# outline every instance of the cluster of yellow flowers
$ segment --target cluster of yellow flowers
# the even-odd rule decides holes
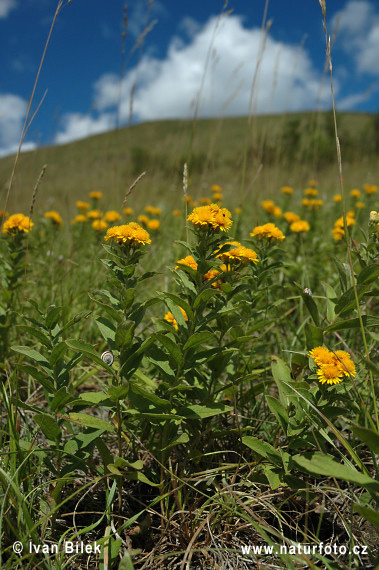
[[[195,207],[192,213],[188,216],[187,221],[191,222],[196,227],[201,229],[217,231],[219,230],[224,231],[228,231],[232,225],[231,214],[228,209],[219,207],[217,204],[213,203],[212,204],[203,206]]]
[[[150,244],[151,242],[148,232],[137,223],[132,221],[131,223],[119,226],[114,226],[108,229],[106,234],[104,238],[105,241],[112,241],[120,245],[126,244],[134,247],[138,247],[142,245]]]
[[[324,204],[323,200],[315,198],[303,198],[301,202],[302,206],[306,207],[310,210],[319,210],[320,207]]]
[[[267,223],[260,226],[255,227],[250,234],[251,237],[257,237],[261,239],[265,239],[271,242],[278,241],[284,241],[285,237],[281,230],[272,223]]]
[[[246,265],[250,261],[256,264],[259,262],[259,259],[256,252],[254,250],[247,248],[236,241],[226,242],[225,246],[226,245],[230,245],[235,246],[228,251],[224,251],[216,256],[221,260],[227,265],[232,265],[235,263],[241,263]]]
[[[17,214],[13,214],[4,222],[2,230],[3,233],[11,235],[15,235],[21,232],[28,233],[33,228],[34,224],[29,217],[21,213]]]
[[[282,212],[281,208],[277,206],[273,200],[263,200],[261,203],[262,208],[267,212],[275,216],[276,217],[281,218],[282,216]]]
[[[287,186],[283,186],[282,188],[281,186],[281,192],[286,195],[293,195],[294,191],[292,187]]]
[[[178,330],[178,324],[172,313],[169,310],[164,316],[164,320],[173,325],[176,330]],[[188,321],[188,317],[185,311],[179,306],[179,308],[184,317],[185,321]]]
[[[290,225],[290,230],[295,233],[301,233],[310,231],[310,226],[308,222],[309,221],[301,220],[302,219],[295,221]]]
[[[47,219],[50,219],[55,226],[59,227],[61,226],[63,222],[61,217],[59,213],[55,211],[49,211],[44,213],[44,217]]]
[[[367,183],[363,185],[363,187],[367,195],[371,195],[377,192],[378,190],[378,186],[373,184],[367,184]]]
[[[158,219],[152,219],[148,218],[148,216],[144,214],[142,214],[137,217],[137,221],[147,227],[147,229],[154,231],[159,229],[160,227],[160,220]]]
[[[350,356],[346,351],[338,350],[333,352],[322,346],[319,346],[310,351],[309,355],[315,362],[318,368],[317,371],[317,375],[320,383],[335,384],[342,382],[344,376],[352,378],[356,376],[356,367]]]
[[[334,224],[334,227],[332,231],[332,234],[335,241],[339,241],[343,238],[345,234],[344,229],[344,224],[343,217],[339,217]],[[355,224],[355,215],[354,211],[349,211],[346,215],[346,224],[347,228],[348,228]]]

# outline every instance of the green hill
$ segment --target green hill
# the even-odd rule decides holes
[[[111,208],[120,208],[125,192],[140,173],[146,170],[147,174],[138,184],[130,199],[130,204],[136,207],[149,201],[159,202],[163,198],[174,206],[180,204],[183,164],[188,161],[191,186],[189,192],[195,197],[207,193],[210,184],[216,183],[222,185],[226,196],[233,194],[234,203],[242,200],[241,188],[244,172],[246,192],[255,189],[266,196],[273,195],[280,186],[288,184],[295,187],[304,188],[310,178],[316,178],[320,185],[336,187],[338,178],[333,120],[330,112],[251,117],[249,122],[247,117],[191,121],[176,120],[145,123],[95,136],[66,145],[45,147],[21,155],[18,163],[7,211],[28,211],[34,186],[43,165],[47,163],[47,170],[37,195],[36,210],[59,209],[63,215],[72,215],[75,199],[86,199],[89,191],[95,189],[103,191]],[[378,115],[341,113],[337,116],[345,179],[348,185],[359,187],[377,173],[378,127]],[[1,209],[4,207],[6,192],[15,157],[4,157],[0,162]]]

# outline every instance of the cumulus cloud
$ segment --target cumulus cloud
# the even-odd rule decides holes
[[[17,95],[13,94],[0,94],[0,157],[17,151],[27,109],[27,105],[26,101]],[[36,146],[32,141],[24,143],[23,150],[30,150]]]
[[[114,120],[111,115],[106,113],[94,118],[89,115],[86,115],[78,113],[67,113],[62,120],[62,126],[55,139],[55,143],[59,144],[63,144],[107,131],[111,129],[114,125]]]
[[[344,10],[335,16],[332,23],[335,24],[338,18],[339,22],[337,40],[337,45],[340,44],[343,50],[354,58],[358,73],[365,73],[373,75],[379,75],[378,57],[379,49],[379,12],[376,5],[366,0],[350,0],[346,5]]]
[[[17,4],[16,0],[0,0],[0,19],[6,19],[9,14],[11,10],[16,8]]]

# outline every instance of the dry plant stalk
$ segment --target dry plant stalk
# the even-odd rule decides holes
[[[135,180],[129,188],[124,197],[123,204],[122,202],[122,207],[124,207],[126,205],[128,197],[132,192],[140,180],[146,175],[147,171],[143,171]]]
[[[35,203],[40,183],[44,175],[47,168],[47,164],[44,164],[42,168],[38,178],[34,187],[31,202],[29,213],[30,220],[32,217]]]
[[[187,163],[184,163],[183,172],[183,189],[185,204],[185,218],[187,221],[188,215],[188,203],[187,199],[188,193],[187,195],[188,185],[188,168]],[[186,225],[186,239],[188,243],[188,228]]]

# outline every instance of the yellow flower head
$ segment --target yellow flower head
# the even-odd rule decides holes
[[[213,195],[213,200],[217,201],[221,201],[223,197],[222,193],[216,192],[214,192]]]
[[[212,269],[208,271],[203,277],[205,281],[209,281],[213,279],[218,275],[220,274],[220,271],[219,271],[215,269]],[[215,288],[220,289],[221,283],[222,285],[222,279],[215,281],[212,283],[212,287]]]
[[[333,197],[333,201],[336,203],[338,203],[342,201],[342,194],[339,193],[339,194],[334,195]]]
[[[287,186],[283,186],[282,188],[281,186],[281,192],[284,194],[288,195],[292,195],[294,192],[293,188]]]
[[[177,263],[183,265],[187,266],[191,268],[196,271],[198,266],[198,265],[194,258],[190,255],[178,260]],[[179,269],[179,265],[175,266],[175,269]]]
[[[221,230],[222,231],[228,231],[232,225],[231,214],[226,208],[221,208],[216,204],[209,204],[211,205],[201,206],[194,208],[193,212],[188,216],[187,221],[192,222],[195,227],[207,229],[212,229],[215,231]]]
[[[310,230],[310,226],[308,222],[304,220],[300,220],[293,222],[290,226],[290,230],[295,233],[298,233],[307,232]]]
[[[330,350],[325,347],[321,346],[313,348],[308,354],[314,360],[317,365],[319,366],[327,364],[331,364],[334,362],[334,358],[333,354]]]
[[[159,215],[163,212],[162,211],[159,207],[156,207],[149,205],[145,207],[145,211],[154,215]]]
[[[304,190],[304,195],[309,197],[310,196],[316,196],[318,195],[318,191],[317,189],[313,187],[314,188],[308,188]]]
[[[3,233],[6,233],[11,235],[15,235],[19,232],[29,233],[34,225],[34,224],[29,217],[20,213],[16,214],[10,216],[4,223],[2,230]]]
[[[75,217],[71,222],[71,224],[82,223],[87,221],[89,219],[83,214],[79,214],[75,216]]]
[[[51,219],[54,224],[59,227],[63,224],[62,219],[59,213],[55,211],[49,211],[44,213],[44,217],[48,219]]]
[[[310,210],[318,210],[323,204],[324,203],[323,200],[319,199],[312,198],[308,200],[308,204],[307,205]]]
[[[242,210],[243,211],[241,207],[236,207],[234,211],[234,213],[238,215],[242,214]]]
[[[121,220],[122,216],[117,211],[113,210],[109,211],[107,211],[104,215],[104,221],[111,223],[117,222],[117,221]]]
[[[346,351],[340,350],[335,350],[334,355],[336,364],[342,371],[343,375],[351,377],[356,377],[356,369],[355,365],[350,356]]]
[[[89,192],[89,197],[92,199],[101,199],[103,195],[102,192],[98,191],[93,191]]]
[[[282,211],[280,207],[276,206],[273,209],[272,213],[275,217],[280,218],[282,217]]]
[[[287,222],[287,223],[292,224],[292,223],[297,221],[300,220],[300,216],[293,212],[289,211],[284,213],[284,217]]]
[[[174,209],[176,210],[173,210],[172,214],[176,217],[178,217],[182,215],[182,211],[178,209]]]
[[[80,200],[76,202],[76,206],[80,212],[84,212],[90,208],[90,204],[86,203],[88,202],[80,201]]]
[[[354,218],[350,215],[347,214],[346,217],[346,224],[348,228],[355,224],[356,223]],[[337,219],[334,225],[335,228],[339,228],[344,229],[344,224],[343,217],[341,217]]]
[[[257,237],[263,239],[267,239],[271,241],[284,241],[285,237],[281,230],[272,223],[267,223],[260,226],[255,227],[250,234],[251,237]]]
[[[308,186],[315,187],[317,186],[317,181],[315,179],[311,179],[311,181],[310,179],[308,183],[310,185]]]
[[[222,190],[221,186],[217,185],[218,184],[213,184],[211,187],[212,192],[217,192],[221,193],[222,191]]]
[[[364,209],[365,207],[365,203],[361,202],[362,201],[358,201],[355,203],[355,207],[358,209]]]
[[[243,246],[238,242],[234,241],[235,242],[227,242],[227,244],[235,246],[236,247],[227,251],[223,252],[216,256],[226,264],[241,263],[246,264],[250,261],[256,264],[260,261],[255,251],[250,249]]]
[[[273,200],[263,200],[261,203],[262,208],[267,212],[272,214],[274,211],[276,207],[276,206]]]
[[[123,212],[125,215],[129,215],[133,214],[133,209],[129,207],[125,207],[123,210]]]
[[[164,320],[165,320],[174,326],[175,329],[178,330],[178,324],[172,313],[169,310],[164,316]],[[188,318],[186,313],[179,305],[179,308],[182,313],[185,320],[188,321]]]
[[[151,219],[153,220],[148,220],[147,224],[147,228],[152,231],[155,231],[159,229],[160,227],[160,220],[156,219]]]
[[[319,379],[319,382],[323,384],[326,383],[331,385],[341,383],[342,381],[343,374],[339,367],[333,363],[331,364],[327,364],[320,366],[316,373]]]
[[[108,225],[106,221],[104,220],[96,219],[98,220],[94,220],[91,225],[94,230],[101,232],[108,228]]]
[[[358,189],[352,189],[350,192],[350,196],[354,198],[360,198],[362,196],[362,192]]]
[[[201,197],[199,201],[200,201],[200,204],[205,205],[210,205],[212,202],[210,198],[205,197]]]
[[[332,231],[332,234],[335,241],[341,241],[345,234],[344,229],[343,229],[339,227],[334,227]]]
[[[112,241],[120,245],[130,245],[134,247],[139,247],[142,245],[150,244],[151,242],[150,237],[147,231],[142,228],[138,223],[132,222],[125,225],[118,226],[114,226],[108,229],[106,236],[104,237],[105,241]]]
[[[102,217],[102,213],[100,210],[94,209],[96,210],[91,210],[86,213],[88,219],[99,219]]]
[[[378,191],[378,187],[377,185],[369,184],[364,184],[363,187],[366,193],[366,194],[370,195],[375,193]]]
[[[142,214],[137,217],[137,221],[145,225],[147,225],[149,221],[148,215]]]

